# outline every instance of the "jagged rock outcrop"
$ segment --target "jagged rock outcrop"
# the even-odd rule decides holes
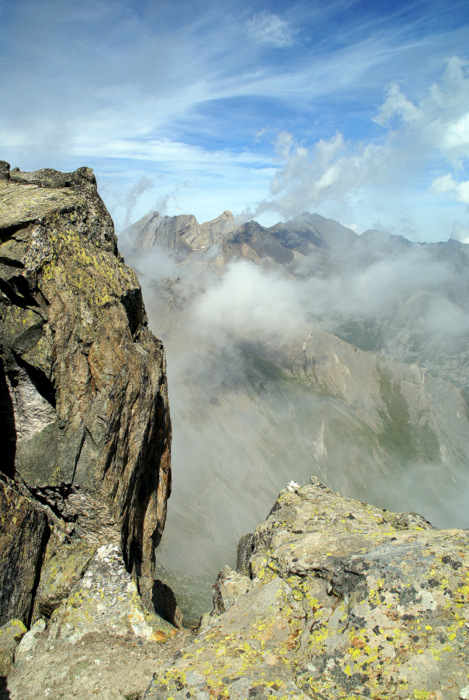
[[[231,212],[226,211],[214,220],[200,224],[193,215],[161,216],[158,212],[152,211],[127,229],[122,238],[122,243],[134,257],[150,252],[157,243],[172,251],[177,257],[182,258],[195,251],[203,250],[222,241],[231,235],[234,229],[234,218]]]
[[[45,170],[24,174],[2,162],[0,176],[0,407],[2,426],[0,441],[2,486],[11,503],[16,498],[26,523],[36,539],[22,548],[23,558],[33,551],[30,562],[23,562],[12,544],[10,566],[30,567],[28,583],[21,572],[17,575],[29,589],[29,600],[16,604],[14,590],[9,595],[8,567],[2,560],[2,598],[1,623],[15,616],[30,624],[36,590],[41,591],[41,609],[34,614],[50,614],[76,582],[70,580],[61,593],[56,588],[48,594],[46,581],[54,578],[47,568],[63,545],[76,553],[78,545],[88,546],[88,562],[95,548],[109,542],[121,547],[126,567],[136,581],[146,606],[152,609],[154,551],[163,530],[170,487],[170,426],[163,345],[149,331],[140,288],[136,277],[118,253],[112,221],[99,196],[92,170],[83,167],[71,174]],[[1,537],[13,541],[19,521],[9,517],[3,521]],[[86,568],[83,550],[77,561]],[[39,580],[44,557],[44,578]]]
[[[144,697],[157,700],[218,697],[242,700],[246,698],[343,699],[352,698],[446,700],[458,700],[469,697],[467,669],[469,661],[469,532],[461,530],[437,530],[419,515],[393,513],[335,494],[314,479],[310,485],[300,487],[293,482],[282,492],[265,522],[240,542],[237,573],[226,568],[216,580],[214,612],[204,618],[200,634],[167,664],[158,669]]]

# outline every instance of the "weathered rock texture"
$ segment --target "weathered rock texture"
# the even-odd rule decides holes
[[[90,546],[113,542],[122,547],[125,564],[136,580],[146,605],[152,608],[154,551],[163,530],[170,487],[170,426],[163,345],[149,331],[139,283],[118,252],[112,222],[98,194],[92,171],[84,167],[71,174],[45,170],[32,173],[10,172],[8,164],[2,162],[0,182],[0,389],[2,476],[19,499],[26,499],[35,513],[42,511],[49,517],[46,536],[35,530],[43,546],[33,549],[41,560],[48,535],[48,562],[63,544],[86,543]],[[16,616],[29,623],[37,575],[27,604],[13,602],[17,593],[2,597],[1,622]],[[49,614],[61,600],[56,591],[47,598],[44,581],[38,585]],[[3,536],[12,538],[16,525],[10,518],[2,524]],[[25,512],[25,520],[33,518]]]
[[[337,495],[316,481],[305,487],[292,484],[281,493],[266,522],[239,543],[238,573],[225,569],[217,581],[213,614],[205,617],[201,633],[170,663],[159,669],[144,697],[164,700],[182,698],[279,698],[343,700],[354,698],[437,700],[456,700],[467,697],[469,658],[469,532],[458,530],[436,530],[420,516],[396,514]]]
[[[0,627],[0,677],[6,677],[11,670],[13,664],[15,652],[19,643],[26,632],[26,628],[20,620],[13,620]],[[0,698],[2,689],[0,686]]]
[[[35,590],[39,579],[44,550],[47,542],[48,525],[45,514],[37,510],[32,503],[7,484],[0,481],[0,595],[1,625],[14,618],[19,618],[25,622],[29,623]]]
[[[222,215],[211,221],[199,224],[193,215],[181,215],[173,217],[162,216],[157,212],[151,212],[126,230],[123,237],[123,242],[129,244],[132,257],[149,253],[157,242],[172,251],[177,257],[182,258],[195,251],[201,251],[230,237],[234,229],[234,218],[230,211],[225,211]]]
[[[24,637],[16,650],[14,671],[8,675],[8,690],[13,700],[31,700],[48,695],[55,698],[88,697],[98,696],[104,698],[138,697],[144,690],[151,676],[151,670],[148,666],[150,657],[154,662],[165,653],[160,650],[162,642],[169,642],[177,632],[173,626],[143,608],[134,583],[124,568],[118,547],[112,544],[99,546],[83,576],[68,596],[54,612],[46,628],[43,619],[39,620]]]

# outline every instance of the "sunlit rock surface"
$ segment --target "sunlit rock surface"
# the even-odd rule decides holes
[[[119,549],[113,544],[99,547],[82,577],[70,594],[54,612],[45,630],[42,619],[24,636],[15,654],[15,668],[8,678],[8,689],[13,699],[30,700],[47,695],[54,697],[90,697],[94,694],[103,697],[135,696],[144,689],[148,663],[148,658],[137,659],[138,650],[148,653],[148,643],[154,642],[153,659],[160,644],[171,639],[177,631],[174,627],[142,606],[135,584],[125,570]]]
[[[137,582],[146,606],[153,607],[154,551],[163,530],[170,487],[170,426],[163,345],[149,331],[137,277],[118,254],[112,221],[99,196],[92,171],[84,167],[71,174],[47,170],[24,174],[2,162],[0,176],[0,387],[2,479],[36,511],[47,514],[48,528],[35,552],[36,559],[50,561],[63,543],[85,542],[94,547],[113,542],[122,547],[124,561]],[[2,594],[1,620],[19,616],[28,624],[33,601],[16,609],[13,591],[8,601]],[[45,579],[38,584],[49,615],[60,600],[56,589],[48,595]],[[7,531],[15,525],[11,519],[1,524]]]
[[[335,494],[315,480],[303,488],[293,483],[281,493],[266,521],[240,542],[237,575],[226,568],[217,581],[214,612],[203,620],[202,630],[190,645],[157,672],[144,698],[248,698],[343,699],[349,698],[455,700],[467,697],[469,658],[469,532],[461,530],[437,530],[419,515],[393,513]]]

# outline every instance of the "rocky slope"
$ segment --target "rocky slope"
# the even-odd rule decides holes
[[[84,167],[71,174],[45,170],[25,174],[0,163],[0,365],[1,455],[0,494],[2,508],[0,581],[1,599],[0,623],[17,618],[27,625],[39,617],[48,619],[79,582],[102,544],[115,544],[148,610],[154,610],[154,551],[163,530],[170,487],[170,425],[163,345],[149,331],[140,288],[136,276],[119,255],[112,222],[99,196],[92,171]]]
[[[420,516],[395,514],[337,495],[315,480],[304,488],[293,483],[281,493],[265,523],[241,540],[238,551],[238,573],[226,567],[219,575],[214,590],[214,611],[203,619],[202,627],[195,639],[157,672],[144,697],[157,700],[212,697],[238,699],[275,697],[302,700],[365,698],[385,699],[460,700],[469,698],[468,654],[469,620],[469,532],[458,530],[436,530]]]
[[[239,541],[237,571],[224,566],[213,587],[213,610],[203,616],[197,632],[161,630],[153,631],[145,618],[115,604],[126,589],[125,574],[111,546],[100,547],[81,586],[53,615],[47,627],[41,620],[22,639],[16,650],[14,670],[9,674],[6,699],[31,700],[40,697],[69,698],[98,696],[106,700],[152,698],[161,700],[225,698],[236,700],[275,698],[348,700],[352,698],[386,700],[469,700],[468,650],[469,624],[469,532],[461,530],[437,530],[420,515],[395,513],[335,494],[314,478],[304,487],[292,482],[279,495],[266,521]],[[0,650],[4,639],[22,635],[13,626],[0,630]],[[138,639],[128,634],[128,623],[140,629]],[[101,595],[104,576],[106,596]]]

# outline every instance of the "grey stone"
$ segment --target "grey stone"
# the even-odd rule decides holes
[[[194,641],[176,658],[158,668],[144,698],[197,697],[200,692],[232,698],[269,697],[346,699],[350,698],[460,700],[469,664],[468,628],[469,614],[469,532],[461,530],[438,530],[418,515],[394,513],[338,495],[315,480],[310,485],[283,490],[266,521],[243,544],[243,568],[250,571],[252,579],[244,593],[240,588],[223,612],[224,588],[234,578],[227,568],[220,574],[214,608]],[[197,685],[190,680],[190,673],[198,673]]]

